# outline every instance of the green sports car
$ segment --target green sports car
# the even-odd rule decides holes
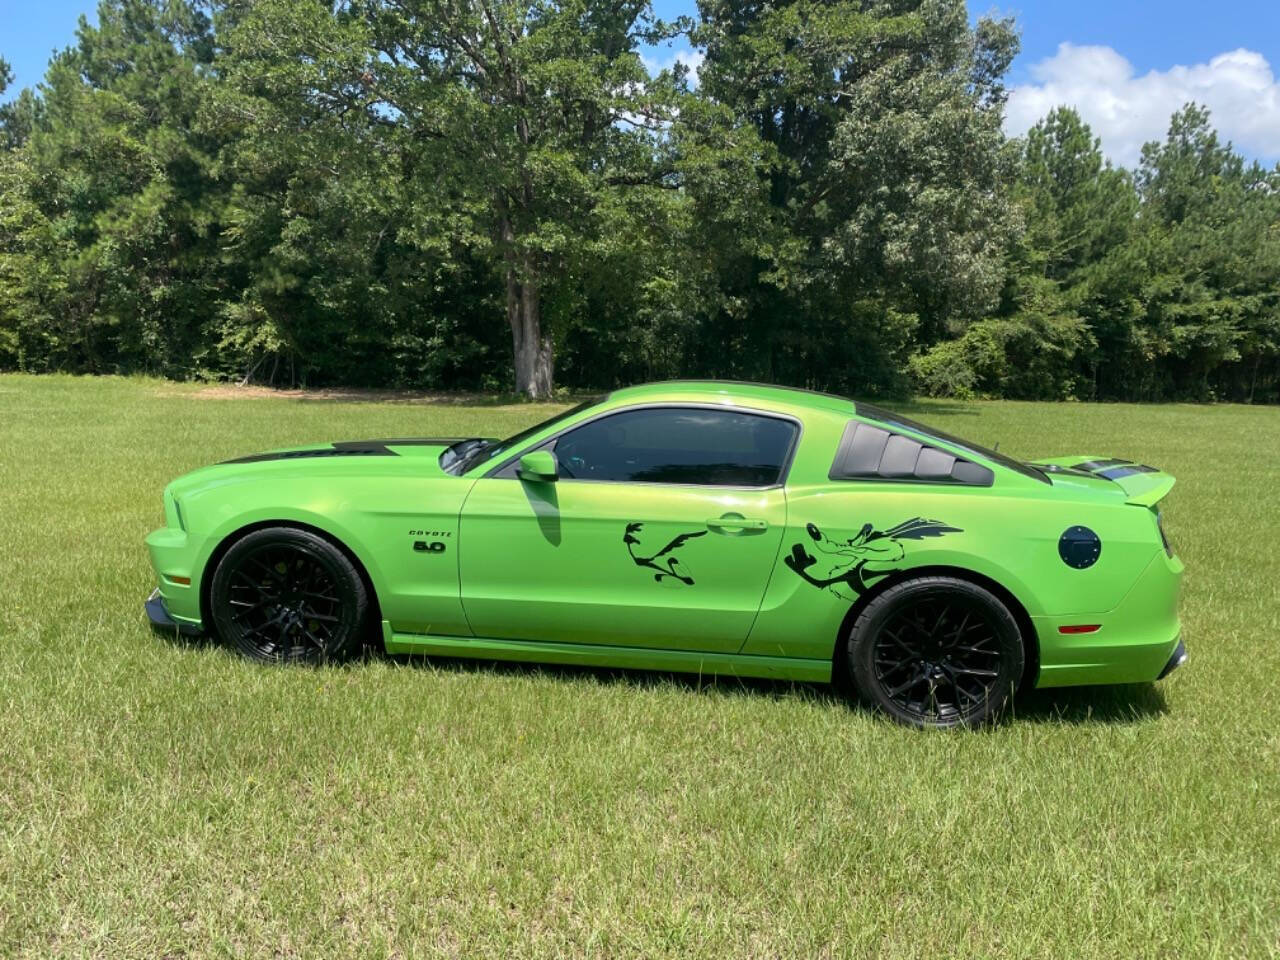
[[[153,624],[187,634],[210,630],[248,656],[266,661],[318,661],[350,654],[378,627],[386,651],[823,681],[845,676],[867,701],[900,721],[924,727],[972,726],[997,717],[1018,688],[1154,681],[1185,661],[1177,607],[1182,566],[1164,535],[1158,505],[1175,481],[1152,467],[1088,454],[1022,462],[862,402],[795,389],[723,382],[672,382],[623,389],[589,401],[507,439],[391,439],[336,443],[247,456],[195,471],[172,482],[164,492],[165,525],[146,539],[159,584],[145,608]]]

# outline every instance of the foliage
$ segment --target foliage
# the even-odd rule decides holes
[[[708,51],[700,79],[706,95],[732,112],[738,144],[753,143],[757,176],[743,178],[744,200],[726,205],[719,183],[691,179],[688,190],[706,235],[694,244],[713,248],[722,307],[707,322],[723,332],[707,344],[713,354],[702,359],[711,372],[863,392],[894,392],[910,346],[980,317],[1000,289],[1000,250],[1012,223],[1003,185],[1013,170],[1000,130],[1001,76],[1017,46],[1009,23],[984,20],[971,30],[963,2],[847,4],[800,0],[776,5],[707,0],[693,38]]]
[[[1072,109],[1057,109],[1032,129],[1024,142],[1015,193],[1027,228],[1007,247],[1005,290],[999,309],[955,340],[938,343],[911,361],[916,383],[928,393],[961,396],[980,394],[1037,399],[1061,398],[1158,400],[1172,397],[1280,401],[1280,173],[1247,164],[1215,135],[1205,110],[1191,104],[1173,117],[1166,141],[1147,144],[1135,176],[1104,163],[1098,141]]]
[[[40,109],[22,116],[24,144],[0,157],[0,179],[6,201],[0,227],[0,357],[25,369],[70,369],[97,372],[140,370],[184,374],[208,347],[203,335],[223,287],[218,261],[220,191],[209,169],[216,146],[191,128],[208,80],[204,73],[214,54],[209,21],[195,8],[176,3],[160,7],[136,0],[101,6],[97,28],[81,21],[78,46],[54,57],[41,92]]]
[[[225,156],[238,189],[232,237],[244,245],[252,272],[240,306],[228,316],[235,331],[274,324],[280,343],[305,356],[312,368],[355,366],[370,379],[436,380],[502,349],[489,329],[505,313],[519,390],[540,396],[551,392],[555,333],[565,334],[581,311],[585,285],[605,281],[596,270],[625,191],[662,188],[661,145],[651,125],[670,115],[674,84],[650,80],[637,53],[638,42],[665,36],[645,5],[392,2],[342,6],[269,0],[225,14],[227,83],[213,97],[209,122],[242,124]],[[378,363],[388,344],[397,344],[395,365]]]
[[[339,0],[102,0],[96,27],[82,21],[73,47],[54,56],[43,84],[0,106],[0,369],[157,373],[176,378],[440,388],[514,388],[533,396],[663,377],[710,376],[769,380],[853,393],[1048,398],[1280,400],[1280,170],[1247,163],[1216,135],[1205,110],[1188,104],[1132,172],[1114,168],[1075,111],[1058,108],[1018,141],[1002,135],[1003,77],[1018,43],[1010,20],[970,20],[962,0],[701,0],[697,17],[663,23],[645,0]],[[683,32],[706,56],[696,77],[684,65],[650,75],[641,51]],[[0,94],[11,77],[0,60]]]

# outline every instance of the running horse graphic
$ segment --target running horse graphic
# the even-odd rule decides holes
[[[802,543],[796,543],[783,562],[809,583],[848,600],[853,600],[876,582],[893,572],[892,567],[906,556],[903,541],[938,537],[963,531],[940,521],[915,517],[884,531],[876,530],[868,523],[853,537],[843,540],[827,538],[814,523],[806,524],[806,530],[821,558],[809,553]]]

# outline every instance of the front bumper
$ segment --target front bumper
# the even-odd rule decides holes
[[[199,636],[203,632],[200,627],[194,624],[176,620],[169,615],[159,588],[156,588],[144,603],[144,609],[149,620],[154,629],[168,633],[175,632],[184,636]]]
[[[199,630],[202,626],[198,584],[201,561],[199,554],[202,541],[194,540],[183,530],[170,526],[153,531],[145,541],[156,577],[161,608],[169,619],[179,624]]]

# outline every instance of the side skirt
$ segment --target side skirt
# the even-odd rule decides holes
[[[582,644],[433,636],[392,632],[389,621],[382,621],[385,650],[391,654],[412,654],[600,667],[682,672],[825,683],[831,681],[831,661],[823,660]]]

